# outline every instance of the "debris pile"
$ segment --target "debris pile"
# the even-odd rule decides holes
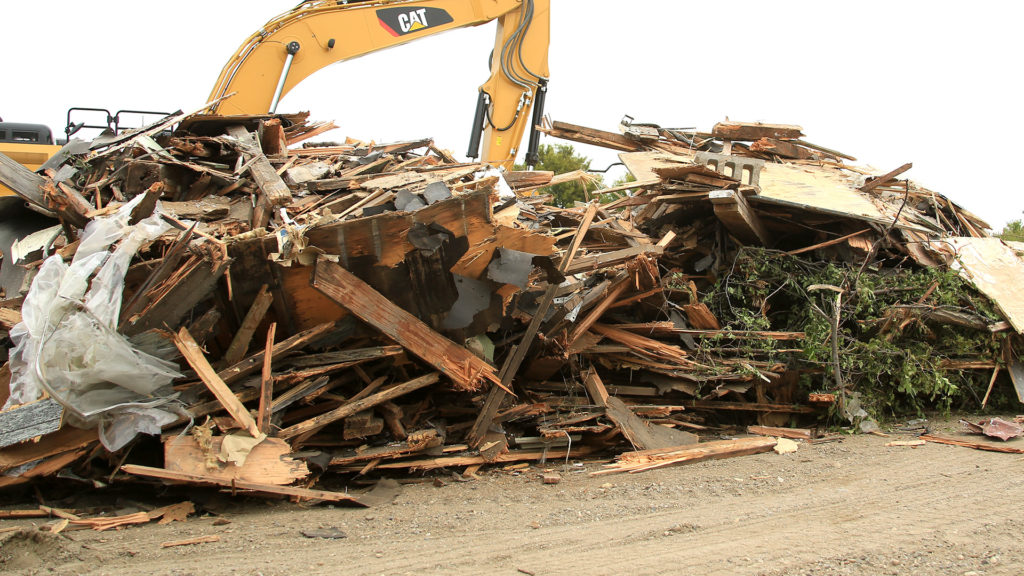
[[[356,141],[293,147],[332,127],[296,115],[224,117],[179,113],[150,126],[100,141],[70,144],[36,175],[0,156],[0,178],[35,210],[55,216],[60,224],[19,243],[5,263],[26,270],[24,282],[8,282],[0,316],[11,342],[0,395],[0,487],[51,475],[123,474],[332,501],[352,500],[345,494],[311,488],[324,472],[366,475],[387,470],[474,469],[490,463],[578,457],[604,450],[631,450],[607,472],[772,450],[771,438],[697,445],[700,433],[719,433],[752,423],[772,428],[833,417],[863,426],[871,422],[867,409],[948,402],[974,392],[973,379],[989,384],[982,404],[1014,387],[995,386],[1002,369],[1024,393],[1024,374],[1013,350],[1024,312],[1008,278],[1019,278],[1022,264],[1011,248],[986,234],[987,224],[939,194],[898,178],[910,165],[879,175],[844,163],[850,156],[805,142],[798,126],[723,122],[707,134],[625,123],[618,134],[556,122],[545,129],[550,136],[617,149],[635,181],[598,191],[595,201],[571,207],[550,206],[544,188],[579,176],[539,171],[500,173],[481,163],[461,163],[426,139],[385,145]],[[162,442],[162,467],[123,462],[154,462],[151,434]]]

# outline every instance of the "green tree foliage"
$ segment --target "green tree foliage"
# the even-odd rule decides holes
[[[848,390],[858,392],[870,412],[879,417],[918,414],[933,407],[948,410],[957,402],[980,403],[989,378],[980,372],[944,369],[944,361],[964,357],[999,358],[1003,336],[994,335],[986,328],[968,328],[929,319],[927,315],[899,306],[909,302],[923,301],[937,309],[955,311],[991,323],[1001,318],[989,301],[953,271],[937,268],[903,268],[859,275],[857,267],[815,261],[760,248],[746,247],[740,250],[728,274],[720,278],[703,300],[727,330],[772,330],[798,332],[805,334],[798,347],[787,341],[763,340],[729,342],[727,338],[704,343],[708,348],[743,347],[742,352],[804,369],[803,384],[811,391],[832,390],[835,365],[832,353],[836,295],[830,291],[811,291],[809,285],[843,286],[857,276],[856,286],[842,296],[839,314],[838,344],[840,373]],[[684,292],[686,283],[670,276],[669,283]],[[702,363],[712,366],[713,354]]]
[[[1014,220],[1006,224],[1001,232],[997,236],[1003,240],[1012,241],[1024,241],[1024,223],[1020,220]]]
[[[616,187],[625,185],[631,182],[635,182],[636,180],[635,176],[630,172],[626,171],[620,178],[616,179],[612,185],[612,187]]]
[[[589,170],[591,159],[576,153],[572,145],[566,144],[557,144],[553,145],[541,144],[538,151],[539,161],[535,168],[537,170],[553,171],[556,175],[579,170]],[[583,202],[587,201],[587,193],[596,190],[602,186],[602,179],[594,176],[593,181],[585,185],[578,181],[567,182],[550,187],[546,189],[553,197],[552,203],[560,207],[572,206],[577,201]],[[516,164],[515,170],[525,170],[527,166]]]

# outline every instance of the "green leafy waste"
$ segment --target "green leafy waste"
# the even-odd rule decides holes
[[[808,289],[818,284],[845,288],[839,310],[838,349],[840,373],[846,393],[859,392],[864,407],[876,417],[895,417],[935,409],[948,410],[959,402],[980,401],[990,376],[982,371],[957,369],[957,360],[999,360],[1005,336],[981,327],[967,327],[933,319],[935,310],[951,313],[983,325],[1002,320],[989,301],[951,270],[938,268],[886,268],[864,270],[828,262],[814,261],[762,248],[746,247],[739,250],[731,267],[702,298],[726,330],[740,330],[805,332],[805,338],[796,353],[792,342],[769,339],[746,341],[736,352],[782,363],[801,373],[801,384],[806,391],[836,391],[832,342],[836,291]],[[723,338],[703,341],[698,355],[722,354]],[[686,289],[669,278],[670,288]],[[1010,399],[992,398],[996,403]]]

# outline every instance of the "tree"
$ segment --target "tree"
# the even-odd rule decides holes
[[[996,236],[1003,240],[1010,241],[1017,241],[1019,242],[1024,241],[1024,223],[1020,220],[1014,220],[1006,224],[1001,232]]]
[[[585,171],[589,169],[591,160],[576,153],[572,145],[566,144],[557,144],[553,145],[543,144],[538,149],[539,161],[535,167],[536,170],[545,170],[560,174],[580,170]],[[595,190],[602,187],[603,182],[600,176],[594,176],[592,181],[585,185],[579,181],[571,181],[546,188],[553,197],[552,203],[560,207],[572,206],[577,201],[583,202],[587,201],[587,192]],[[516,164],[515,170],[525,170],[527,166]]]

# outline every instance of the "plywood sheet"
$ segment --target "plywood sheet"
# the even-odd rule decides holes
[[[992,300],[1017,332],[1024,333],[1024,285],[1021,281],[1024,276],[1024,263],[1014,250],[997,238],[954,237],[931,243],[929,247],[939,252],[954,256],[951,265],[966,279]]]
[[[847,175],[841,171],[811,166],[799,166],[776,164],[766,164],[761,171],[759,183],[760,191],[758,197],[779,200],[785,202],[852,216],[878,220],[886,219],[875,204],[856,189],[853,176]]]

